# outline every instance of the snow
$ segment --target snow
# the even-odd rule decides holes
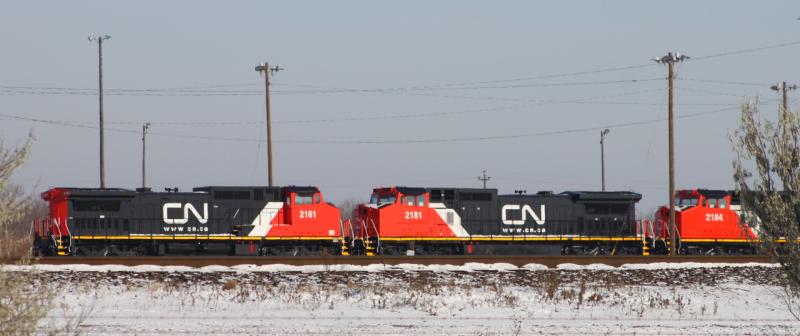
[[[308,266],[268,265],[212,266],[194,269],[189,267],[60,265],[2,266],[1,271],[35,271],[36,284],[59,284],[56,301],[64,303],[53,308],[41,326],[43,331],[77,321],[84,335],[111,334],[163,335],[182,334],[302,335],[309,334],[363,335],[368,334],[416,335],[645,334],[798,334],[800,325],[787,308],[780,270],[773,264],[718,264],[700,263],[664,264],[652,263],[621,266],[564,264],[553,270],[534,263],[519,268],[509,264],[423,265],[324,265]]]
[[[539,264],[528,264],[521,267],[506,263],[466,263],[462,265],[436,265],[402,264],[393,265],[385,264],[373,264],[364,266],[343,264],[339,265],[311,265],[299,266],[283,264],[260,265],[248,264],[232,266],[223,266],[215,265],[196,268],[184,266],[167,266],[145,265],[136,266],[72,264],[56,265],[40,264],[31,266],[21,265],[6,265],[2,267],[8,271],[24,271],[29,270],[43,272],[62,272],[66,271],[81,272],[300,272],[304,273],[323,272],[368,272],[401,271],[463,272],[488,271],[498,271],[503,272],[518,271],[547,270],[547,266]],[[570,263],[560,264],[555,268],[559,270],[638,270],[683,269],[735,267],[758,267],[779,268],[780,264],[768,263],[708,263],[686,262],[684,263],[659,263],[625,264],[619,267],[615,267],[602,264],[579,265]]]

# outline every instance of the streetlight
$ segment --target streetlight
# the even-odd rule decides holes
[[[601,181],[602,191],[606,191],[605,184],[604,161],[604,138],[610,133],[610,129],[604,129],[604,130],[600,132],[601,155]]]
[[[142,126],[142,190],[145,191],[146,185],[146,164],[145,166],[146,160],[146,137],[147,131],[151,125],[152,124],[148,122]]]
[[[674,195],[675,191],[674,164],[674,145],[673,116],[673,89],[674,63],[684,61],[691,57],[677,53],[669,52],[666,56],[653,58],[656,63],[668,65],[668,119],[669,169],[669,224],[668,229],[670,237],[670,255],[676,255],[677,237],[677,231],[675,225],[675,199]]]
[[[105,188],[105,176],[104,143],[104,124],[103,101],[103,83],[102,50],[102,42],[111,38],[110,34],[101,36],[89,36],[87,41],[92,42],[96,41],[98,45],[98,79],[99,83],[98,87],[99,107],[99,128],[100,146],[99,150],[100,154],[100,188]]]

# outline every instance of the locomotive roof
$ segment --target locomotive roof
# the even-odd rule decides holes
[[[319,192],[318,188],[314,186],[286,186],[288,187],[284,187],[284,190],[289,192],[304,193],[314,193]]]
[[[724,190],[702,189],[697,189],[697,192],[702,195],[708,198],[720,198],[733,194],[733,191]]]
[[[407,195],[415,196],[423,194],[427,192],[428,191],[424,188],[417,187],[413,187],[397,186],[396,190],[401,193]]]
[[[193,192],[209,192],[215,190],[228,191],[241,190],[264,189],[279,189],[280,187],[253,186],[252,186],[205,186],[201,187],[197,187],[193,188]]]
[[[638,193],[626,191],[600,192],[599,191],[565,191],[560,194],[572,196],[571,197],[576,200],[629,200],[637,202],[642,199],[642,195]]]
[[[62,189],[61,190],[69,191],[69,195],[73,197],[90,196],[133,196],[137,193],[132,190],[120,188],[83,188],[66,187],[62,188],[54,188],[50,190]]]

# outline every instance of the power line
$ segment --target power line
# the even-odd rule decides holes
[[[797,45],[800,45],[800,41],[792,41],[783,43],[759,47],[752,48],[720,53],[697,57],[693,57],[692,60],[696,61],[729,56],[737,55],[767,50]]]
[[[533,80],[559,78],[569,77],[592,74],[621,71],[647,67],[651,67],[653,64],[641,64],[636,65],[606,68],[595,70],[582,71],[545,75],[534,76],[506,79],[482,81],[466,82],[450,83],[429,85],[417,86],[413,86],[410,88],[435,88],[440,87],[463,86],[503,83]]]
[[[540,102],[537,104],[530,104],[501,107],[439,112],[418,113],[399,115],[394,114],[390,115],[347,117],[320,119],[305,119],[277,121],[273,123],[294,124],[326,123],[337,122],[368,121],[381,120],[390,120],[433,117],[504,111],[561,104],[604,104],[643,105],[662,106],[664,103],[608,102],[598,102],[597,99],[603,99],[635,95],[644,93],[657,92],[663,91],[663,89],[652,89],[616,94],[587,97],[565,100],[529,100]],[[119,122],[109,122],[107,123],[122,125],[132,124],[139,125],[145,122],[158,125],[196,126],[211,125],[242,125],[263,124],[264,121],[166,121],[160,122],[156,121],[123,121]],[[699,103],[698,106],[717,105],[730,105],[723,103]],[[59,121],[74,124],[88,124],[91,122],[75,121]]]
[[[682,78],[674,78],[680,81],[685,81],[700,82],[707,83],[722,84],[733,85],[748,86],[761,87],[770,85],[770,84],[750,82],[732,81],[713,80],[709,79]]]
[[[476,85],[519,82],[533,80],[560,78],[637,69],[651,67],[656,64],[648,63],[635,65],[604,68],[593,70],[570,72],[494,80],[448,83],[389,88],[365,89],[357,89],[337,88],[325,90],[287,90],[281,92],[286,94],[315,93],[371,92],[392,91],[425,91],[457,87],[470,90]],[[202,90],[211,88],[256,86],[261,84],[255,83],[238,83],[234,84],[218,84],[195,86],[137,89],[108,89],[108,91],[124,92],[127,96],[133,93],[149,93],[168,92],[186,96],[205,95],[261,95],[260,91]],[[690,61],[702,60],[743,54],[798,45],[800,45],[800,41],[792,41],[783,43],[753,48],[725,52],[703,56],[693,57]],[[89,92],[95,89],[87,88],[56,87],[16,86],[0,85],[0,89],[67,91],[85,91]],[[315,88],[325,88],[320,86],[290,83],[273,83],[277,85]],[[764,85],[754,83],[702,80],[726,84],[757,85]],[[569,83],[542,83],[535,86],[519,86],[520,87],[540,87],[538,85],[563,86],[570,85]],[[66,94],[59,92],[30,93],[33,94]],[[518,86],[508,86],[484,87],[485,88],[510,88]],[[584,82],[578,82],[573,85],[591,85]],[[1,95],[15,92],[0,91]],[[619,82],[633,81],[633,79],[617,81]],[[21,92],[18,94],[26,94],[29,92]]]
[[[660,118],[633,122],[610,124],[590,127],[550,131],[492,136],[465,137],[422,139],[392,140],[284,140],[275,142],[295,144],[404,144],[427,143],[448,143],[505,140],[513,139],[581,133],[610,128],[632,127],[663,122],[667,118]],[[257,143],[264,142],[263,140],[232,137],[226,137],[191,135],[171,133],[163,133],[151,132],[150,135],[179,138],[192,139],[214,140]],[[94,126],[77,124],[5,114],[0,114],[0,117],[57,125],[93,129],[98,129]],[[675,119],[684,119],[719,113],[732,110],[738,110],[739,106],[722,108],[709,111],[687,114],[675,117]],[[106,128],[106,130],[115,132],[139,134],[137,130]]]
[[[701,93],[713,95],[727,96],[741,98],[747,96],[747,94],[735,94],[717,91],[700,89],[688,87],[682,87],[680,86],[675,88],[682,91],[684,91]]]
[[[529,99],[539,104],[529,104],[500,107],[438,112],[417,113],[397,115],[398,114],[370,116],[362,116],[316,119],[302,119],[277,121],[273,123],[284,124],[303,124],[326,123],[408,119],[419,118],[447,116],[516,110],[562,104],[591,104],[663,106],[664,102],[604,102],[596,100],[635,95],[646,93],[665,91],[661,88],[614,94],[579,98],[566,100],[538,99]],[[106,123],[120,125],[139,125],[146,122],[156,125],[187,126],[230,125],[243,125],[264,124],[264,121],[223,121],[119,121]],[[687,106],[739,106],[739,103],[685,103],[674,105]],[[85,121],[50,120],[53,122],[67,123],[77,125],[91,124],[93,122]],[[716,93],[738,97],[742,96],[722,93]]]
[[[492,89],[510,89],[517,88],[583,86],[623,84],[627,83],[634,84],[642,82],[662,80],[660,78],[642,78],[634,79],[572,82],[527,84],[494,86],[451,87],[443,88],[382,88],[370,89],[334,88],[323,90],[294,90],[272,91],[273,93],[288,94],[315,94],[338,93],[375,93],[398,92],[433,91],[458,91]],[[109,95],[126,96],[221,96],[230,95],[234,96],[251,95],[261,95],[260,91],[246,90],[195,90],[173,89],[107,89]],[[0,92],[35,95],[39,94],[44,95],[56,94],[71,95],[96,95],[92,90],[80,88],[56,87],[14,86],[0,85]]]
[[[438,88],[442,87],[467,86],[502,83],[544,79],[561,78],[602,73],[622,71],[652,67],[657,64],[649,63],[641,64],[626,66],[604,68],[593,70],[570,72],[561,73],[546,75],[541,75],[506,79],[464,82],[446,83],[440,84],[422,85],[407,87],[411,89]],[[702,60],[721,57],[743,54],[797,45],[800,45],[800,41],[793,41],[784,43],[760,47],[725,52],[703,56],[693,57],[692,60]]]

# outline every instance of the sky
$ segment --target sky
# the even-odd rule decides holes
[[[10,1],[0,3],[0,137],[7,148],[22,144],[31,129],[36,137],[28,162],[13,177],[13,181],[37,193],[57,186],[99,187],[97,45],[87,40],[88,35],[111,35],[103,45],[105,98],[106,186],[128,188],[141,187],[142,124],[151,122],[147,142],[147,185],[154,188],[177,187],[183,190],[209,185],[267,185],[264,79],[253,67],[265,61],[285,69],[271,75],[274,184],[319,186],[328,201],[367,200],[373,187],[399,185],[430,187],[482,187],[479,176],[485,169],[489,185],[502,193],[601,189],[600,131],[609,128],[604,147],[607,190],[631,190],[644,194],[639,209],[651,209],[667,202],[667,68],[650,60],[674,50],[693,58],[676,65],[675,96],[676,187],[732,189],[733,150],[728,136],[737,126],[740,105],[746,98],[759,97],[766,118],[777,116],[779,95],[769,87],[779,81],[800,82],[800,69],[795,66],[800,45],[800,3],[793,1],[681,1],[659,2],[631,1],[333,1],[169,1],[108,2]],[[790,105],[799,103],[791,91]]]

